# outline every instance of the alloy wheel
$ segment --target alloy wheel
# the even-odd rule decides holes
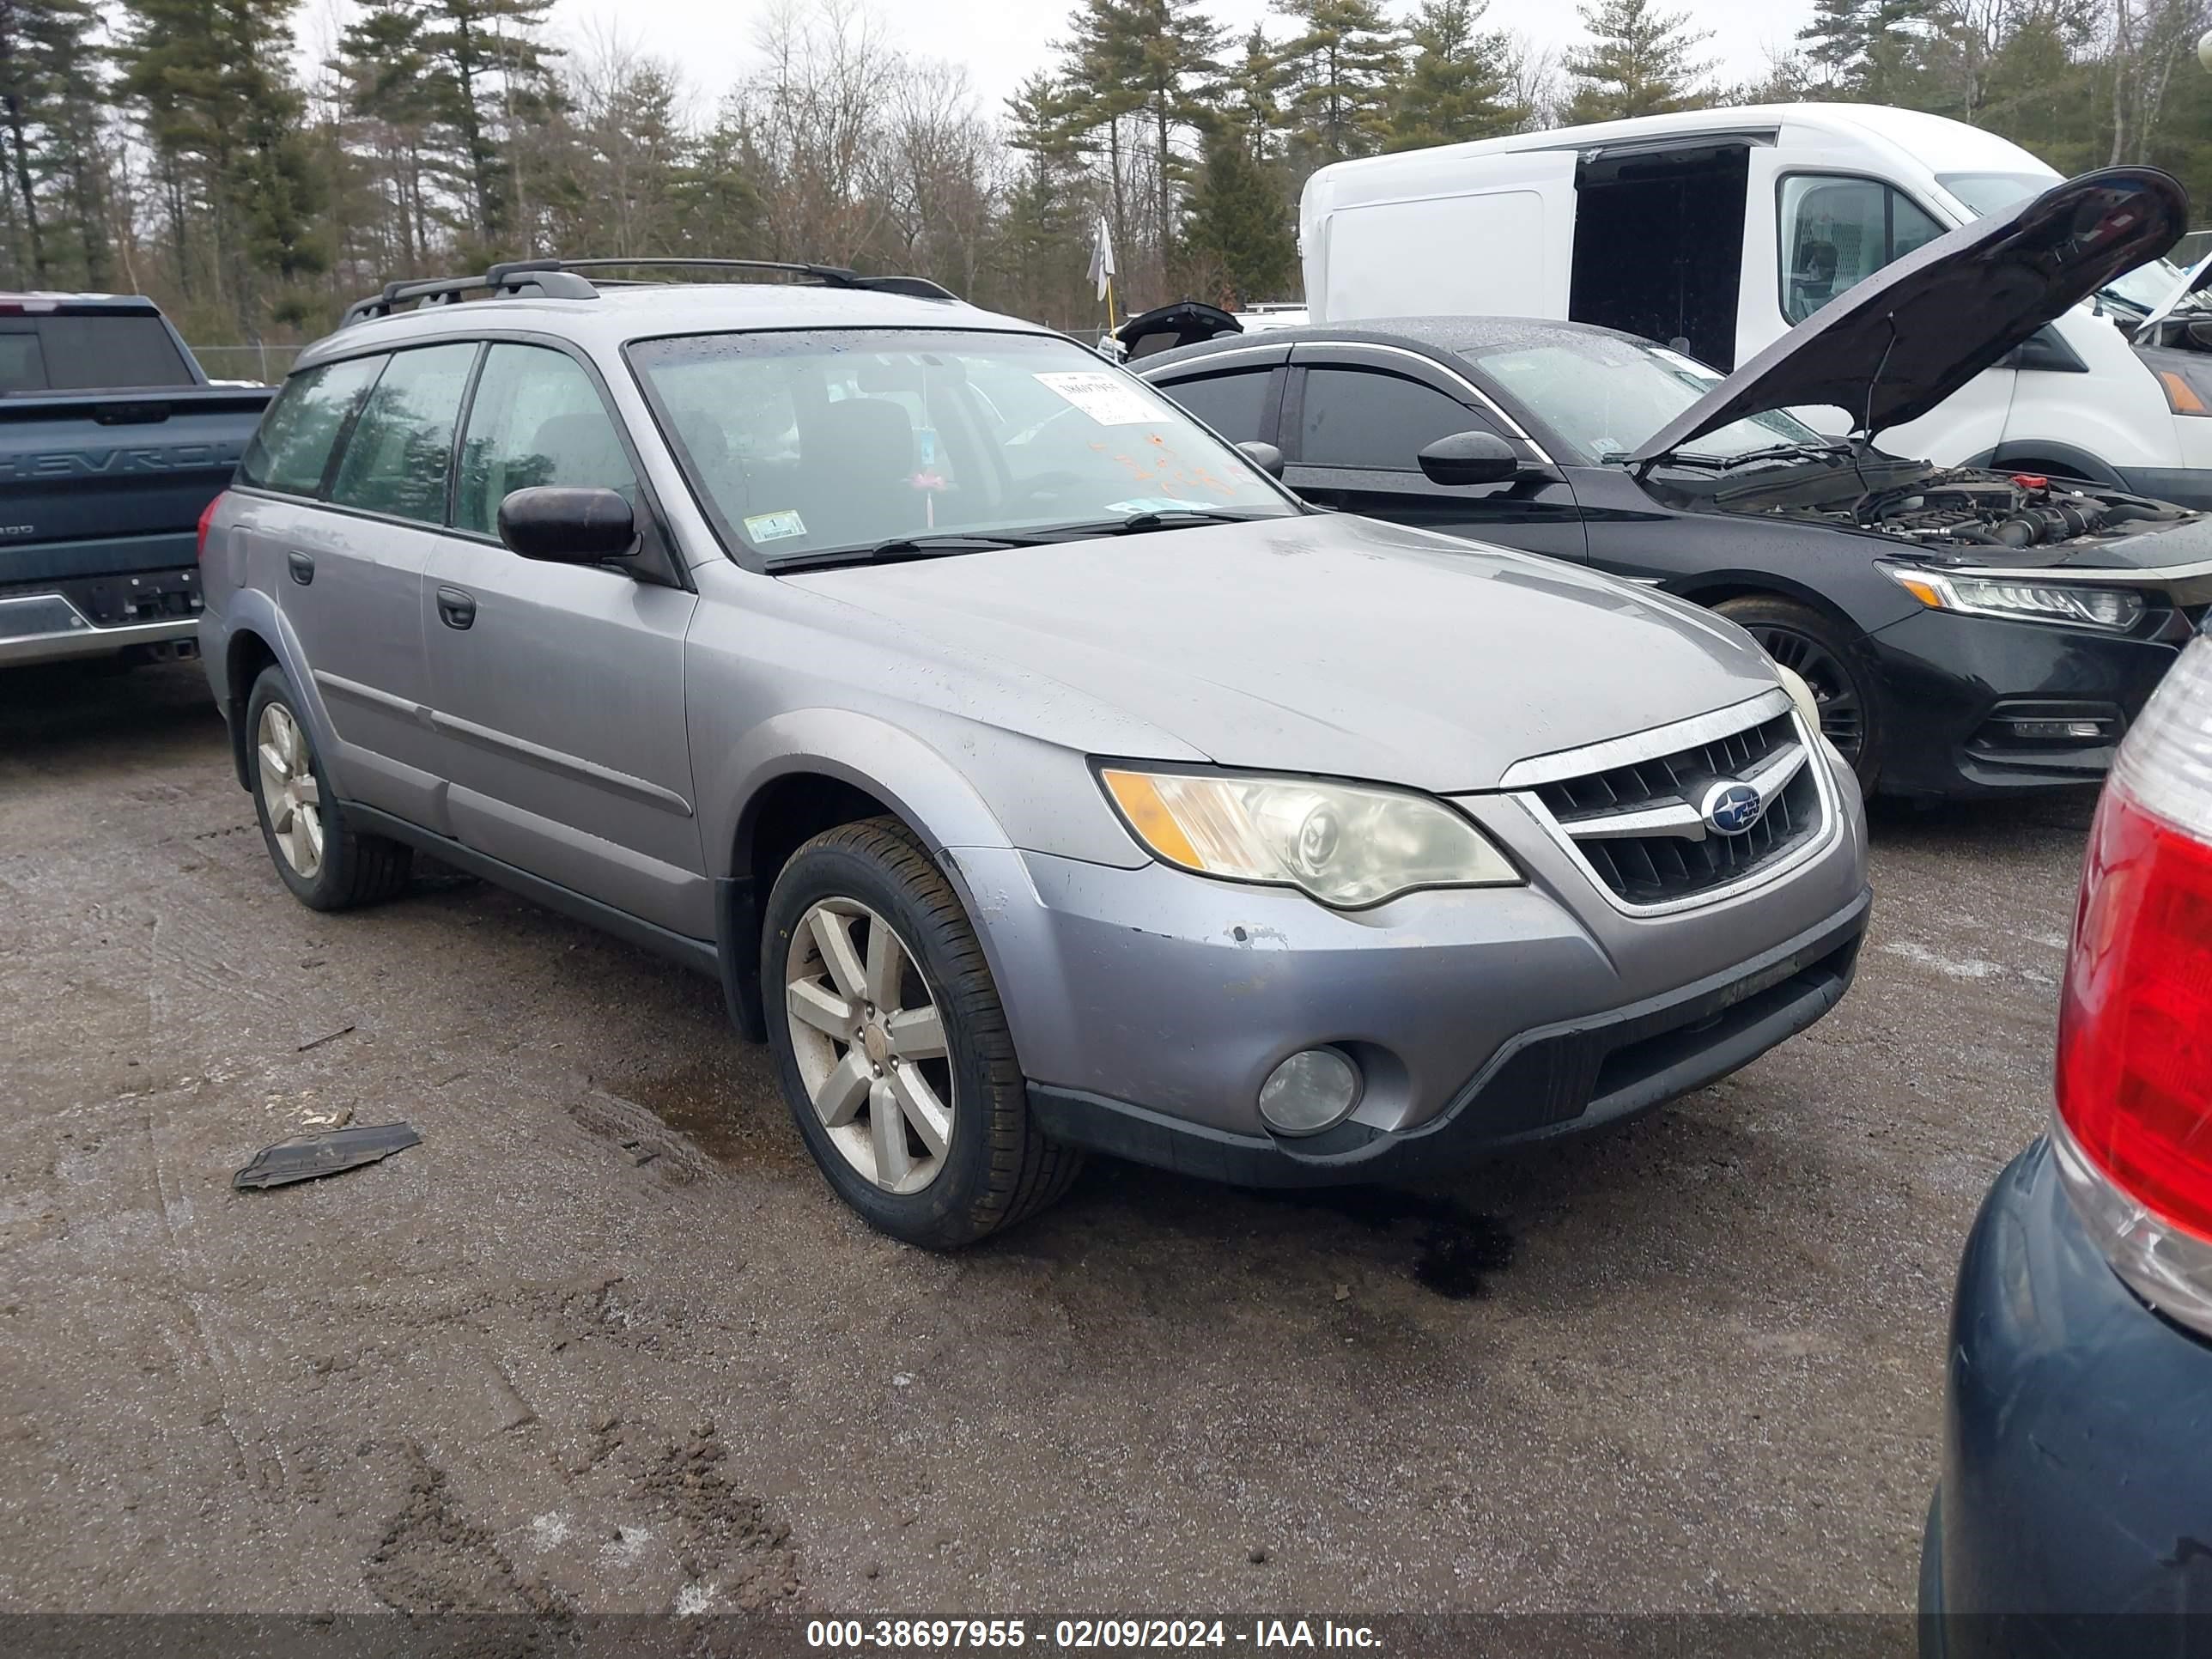
[[[1820,713],[1821,731],[1848,763],[1856,766],[1865,739],[1865,712],[1860,694],[1847,668],[1825,644],[1808,635],[1775,623],[1760,623],[1748,628],[1753,637],[1777,662],[1797,673],[1812,690]]]
[[[808,908],[793,934],[786,957],[785,1012],[798,1068],[813,1110],[840,1155],[864,1178],[888,1193],[911,1194],[927,1187],[943,1169],[954,1133],[954,1083],[941,1011],[910,950],[886,920],[856,901],[830,897]]]
[[[323,867],[325,839],[319,790],[306,738],[295,715],[283,703],[272,702],[263,708],[256,736],[261,796],[272,836],[287,863],[301,879],[313,882]]]

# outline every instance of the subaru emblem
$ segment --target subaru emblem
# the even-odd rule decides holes
[[[1758,791],[1747,784],[1723,781],[1711,785],[1704,796],[1700,809],[1705,822],[1717,833],[1729,836],[1741,836],[1753,828],[1763,816],[1764,804]]]

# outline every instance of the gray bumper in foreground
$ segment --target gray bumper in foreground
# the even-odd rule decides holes
[[[1456,1167],[1505,1147],[1580,1133],[1626,1119],[1729,1074],[1820,1018],[1839,1001],[1851,981],[1871,903],[1868,891],[1825,923],[1723,975],[1607,1013],[1528,1030],[1503,1047],[1441,1113],[1412,1128],[1395,1131],[1352,1120],[1320,1136],[1297,1140],[1234,1133],[1094,1094],[1031,1083],[1030,1103],[1040,1125],[1056,1138],[1181,1173],[1255,1187],[1413,1179]]]

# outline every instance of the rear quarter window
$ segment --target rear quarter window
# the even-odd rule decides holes
[[[266,412],[240,463],[240,479],[246,484],[283,493],[313,495],[319,492],[336,441],[387,360],[380,356],[330,363],[293,374]]]

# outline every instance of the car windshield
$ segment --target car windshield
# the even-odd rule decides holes
[[[1952,173],[1937,175],[1938,183],[1972,213],[1979,217],[2008,210],[2062,180],[2055,170],[2040,173]],[[2101,291],[2109,299],[2142,317],[2157,307],[2181,279],[2182,270],[2162,258],[2147,263],[2114,279]],[[2185,296],[2176,307],[2177,312],[2196,312],[2208,308],[2206,295]]]
[[[1607,334],[1562,334],[1541,344],[1470,350],[1464,354],[1575,450],[1584,465],[1625,459],[1723,378],[1693,359],[1664,348]],[[1734,422],[1695,440],[1694,453],[1722,459],[1795,443],[1824,444],[1823,436],[1784,411],[1774,410]]]
[[[946,331],[840,330],[691,335],[635,343],[629,352],[653,395],[685,472],[729,547],[750,549],[767,564],[923,540],[945,552],[1064,527],[1115,528],[1145,515],[1288,516],[1299,507],[1258,468],[1142,381],[1056,335]]]

